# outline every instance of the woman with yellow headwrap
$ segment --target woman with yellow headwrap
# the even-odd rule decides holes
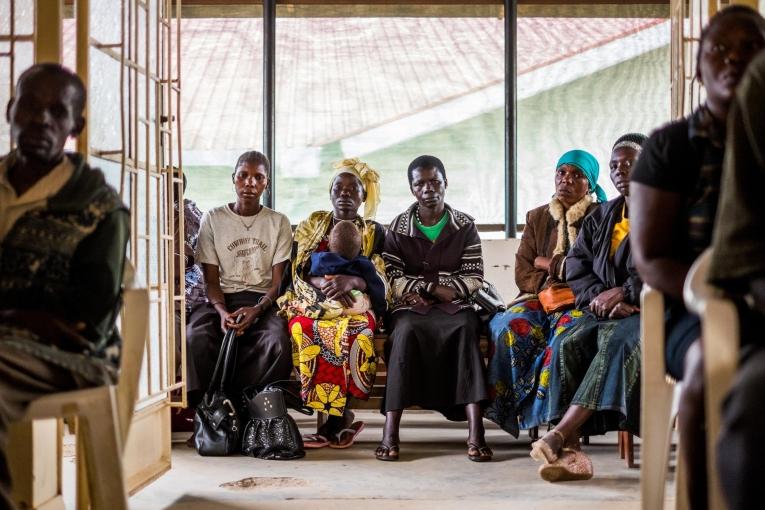
[[[373,342],[374,332],[380,320],[372,310],[356,315],[341,315],[338,309],[352,301],[351,291],[367,291],[366,281],[359,277],[344,275],[309,276],[311,253],[328,251],[329,235],[336,223],[347,220],[354,222],[362,234],[361,256],[367,257],[373,262],[388,297],[389,289],[381,256],[385,235],[385,227],[372,220],[379,203],[379,174],[368,165],[354,158],[336,163],[329,190],[333,211],[316,211],[298,225],[294,238],[297,245],[297,252],[292,262],[292,287],[279,300],[281,312],[288,320],[293,350],[293,362],[300,375],[302,398],[307,405],[328,415],[328,420],[317,432],[304,438],[306,447],[328,446],[339,448],[350,446],[363,427],[363,422],[354,422],[348,403],[349,398],[368,399],[377,369]],[[363,218],[357,213],[363,202],[364,206]]]

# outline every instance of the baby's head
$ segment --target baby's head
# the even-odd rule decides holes
[[[361,234],[357,226],[352,221],[344,220],[339,222],[333,227],[329,237],[329,250],[334,253],[341,256],[347,260],[351,260],[358,256],[361,249],[361,242],[362,244]]]

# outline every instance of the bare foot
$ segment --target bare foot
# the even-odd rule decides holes
[[[567,437],[565,443],[562,447],[576,451],[581,451],[581,443],[579,434],[575,434],[575,435]]]
[[[530,453],[531,457],[540,462],[547,463],[551,463],[556,461],[567,439],[557,429],[553,429],[546,434],[539,440],[532,443],[532,449]]]
[[[553,452],[557,453],[563,448],[566,443],[566,441],[562,434],[557,430],[557,429],[553,429],[545,434],[540,440],[545,441]]]

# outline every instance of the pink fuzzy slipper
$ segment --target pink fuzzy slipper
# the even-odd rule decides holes
[[[581,451],[565,448],[563,448],[562,453],[556,461],[551,463],[546,463],[539,468],[539,473],[541,478],[549,482],[587,480],[593,477],[593,467],[591,459]]]

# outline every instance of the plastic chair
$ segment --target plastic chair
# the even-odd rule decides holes
[[[641,296],[641,352],[642,356],[641,377],[641,506],[642,510],[658,510],[664,508],[665,489],[673,424],[677,406],[677,398],[679,386],[673,379],[666,375],[665,350],[665,318],[664,295],[660,292],[644,284]],[[676,471],[676,508],[684,510],[688,507],[682,462],[678,461]],[[679,460],[681,444],[678,440],[677,457]]]
[[[149,297],[147,289],[131,289],[124,290],[121,317],[122,348],[119,383],[110,385],[53,394],[39,398],[30,404],[25,416],[26,420],[73,417],[78,419],[77,441],[78,445],[78,477],[86,476],[87,480],[78,480],[78,486],[82,487],[87,484],[89,500],[95,510],[122,510],[128,508],[122,456],[135,404],[146,338],[148,333]],[[126,268],[126,281],[132,280],[132,268]]]
[[[738,364],[740,338],[738,313],[734,303],[722,297],[722,292],[707,283],[708,270],[713,250],[707,249],[693,264],[686,279],[683,291],[684,300],[687,308],[701,317],[702,331],[702,343],[704,362],[704,390],[705,394],[708,492],[708,509],[713,510],[724,510],[726,506],[723,499],[716,467],[716,443],[720,433],[722,403],[731,386]]]

